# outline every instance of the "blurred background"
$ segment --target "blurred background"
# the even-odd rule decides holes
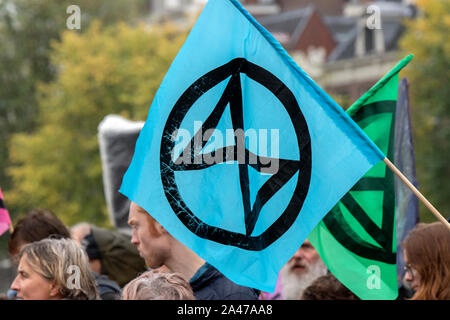
[[[117,114],[134,121],[144,121],[158,86],[207,0],[0,0],[0,184],[13,224],[31,208],[49,208],[68,226],[84,221],[106,228],[113,228],[105,200],[98,137],[98,125],[107,114]],[[448,87],[450,79],[450,0],[405,0],[377,1],[355,0],[249,0],[240,2],[284,47],[300,66],[345,109],[360,97],[402,58],[411,52],[416,56],[400,75],[410,80],[412,117],[418,184],[421,191],[445,216],[450,210],[450,91]],[[8,231],[0,237],[0,292],[4,292],[13,275],[7,253]],[[436,221],[426,208],[420,207],[420,217],[423,222]],[[78,9],[80,20],[76,19]]]

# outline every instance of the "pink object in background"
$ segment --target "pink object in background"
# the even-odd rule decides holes
[[[0,188],[0,235],[1,235],[6,231],[8,230],[11,224],[12,223],[8,212],[5,207],[3,200],[3,196]]]
[[[259,300],[283,300],[282,293],[281,276],[279,273],[278,277],[275,290],[273,293],[265,292],[261,292],[260,295]]]

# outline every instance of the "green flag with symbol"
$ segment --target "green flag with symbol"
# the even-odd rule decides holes
[[[315,228],[308,237],[331,272],[348,288],[360,298],[366,300],[377,299],[395,299],[398,295],[396,259],[395,204],[394,179],[392,171],[388,169],[384,162],[380,162],[365,174],[353,187],[333,208]],[[399,72],[412,58],[411,54],[400,62],[346,111],[392,162],[394,153],[395,116],[398,88]]]

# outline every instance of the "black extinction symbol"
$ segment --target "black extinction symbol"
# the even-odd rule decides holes
[[[383,192],[382,206],[382,221],[381,228],[375,223],[350,193],[347,193],[340,201],[341,205],[345,206],[348,211],[365,231],[373,240],[373,242],[369,242],[356,233],[345,217],[344,213],[337,204],[327,215],[323,220],[328,229],[339,243],[348,250],[361,257],[390,264],[396,264],[396,253],[393,247],[393,242],[395,222],[395,211],[394,180],[393,171],[385,169],[384,176],[378,177],[363,177],[352,187],[351,191],[366,192]],[[379,101],[374,103],[366,105],[362,111],[353,116],[353,120],[360,123],[365,119],[371,116],[376,116],[384,113],[391,114],[391,123],[390,134],[387,141],[388,147],[387,157],[393,160],[394,150],[394,127],[395,119],[396,101]]]
[[[308,192],[311,175],[311,146],[309,132],[306,121],[292,92],[276,77],[268,71],[242,58],[236,58],[204,75],[194,82],[181,96],[175,104],[169,115],[162,134],[160,158],[160,169],[165,195],[174,212],[180,220],[188,229],[199,237],[220,243],[254,251],[262,250],[271,244],[284,234],[292,225],[300,212]],[[198,139],[199,132],[211,132],[217,125],[227,105],[230,105],[232,123],[235,133],[238,129],[244,130],[244,112],[243,107],[240,74],[244,74],[270,91],[284,106],[292,122],[296,135],[300,156],[299,160],[278,159],[278,169],[257,192],[255,203],[251,206],[250,199],[248,165],[259,172],[267,172],[267,165],[272,159],[255,155],[245,148],[243,157],[238,163],[240,183],[244,210],[245,234],[234,232],[204,223],[190,210],[181,197],[175,179],[175,171],[201,170],[216,164],[202,163],[195,161],[196,154],[194,150],[184,150],[190,151],[191,159],[188,163],[181,163],[176,160],[172,161],[172,151],[175,145],[172,135],[179,127],[187,113],[194,103],[206,92],[228,78],[230,79],[223,93],[213,111],[204,122],[201,129],[194,136],[193,140]],[[289,203],[281,215],[264,232],[257,236],[251,235],[263,206],[298,172],[299,173],[295,190]],[[235,145],[224,147],[224,161],[239,158],[238,147],[246,144],[239,137],[235,137]],[[207,137],[200,140],[202,149],[208,141]],[[193,148],[196,143],[191,143],[189,148]],[[248,161],[252,156],[256,161]]]

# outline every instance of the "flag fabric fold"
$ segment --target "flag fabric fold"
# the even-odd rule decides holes
[[[314,229],[308,238],[330,270],[342,283],[362,299],[395,299],[398,295],[397,285],[395,204],[394,175],[382,161],[364,175]],[[394,144],[399,71],[413,58],[411,54],[401,61],[346,111],[364,131],[390,159],[394,160]]]
[[[12,223],[8,212],[5,205],[3,195],[0,187],[0,235],[1,235],[10,228],[10,227]]]
[[[399,90],[396,114],[395,135],[394,143],[395,143],[394,153],[395,165],[416,188],[418,187],[415,171],[415,159],[412,135],[412,128],[410,116],[409,89],[409,83],[405,77],[399,82]],[[410,230],[420,221],[418,199],[410,189],[396,176],[395,179],[396,214],[397,250],[397,271],[399,286],[404,275],[404,269],[405,263],[401,244]]]
[[[172,235],[236,283],[270,292],[275,289],[278,272],[299,247],[314,227],[350,188],[374,165],[386,157],[350,117],[304,72],[295,63],[276,40],[235,0],[209,0],[168,71],[151,105],[146,122],[139,136],[132,161],[123,179],[120,192],[149,212]]]

